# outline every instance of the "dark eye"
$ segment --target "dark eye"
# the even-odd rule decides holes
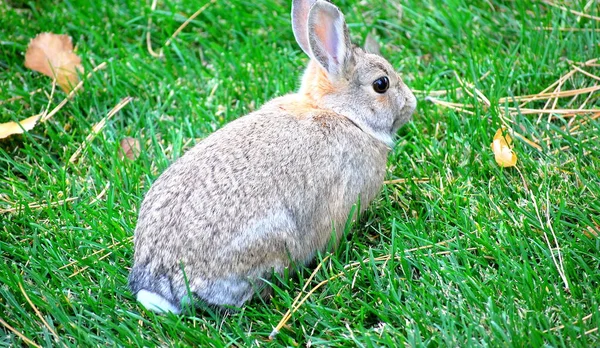
[[[383,76],[373,82],[373,88],[375,92],[382,94],[384,93],[388,90],[389,86],[389,80],[387,76]]]

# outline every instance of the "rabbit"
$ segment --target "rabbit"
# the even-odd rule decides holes
[[[317,253],[338,244],[354,205],[359,201],[364,209],[378,194],[383,184],[388,154],[393,147],[396,131],[411,118],[416,106],[416,98],[385,59],[351,44],[344,16],[336,6],[326,0],[292,0],[292,28],[297,43],[310,59],[297,92],[273,99],[256,111],[231,122],[204,139],[173,163],[154,183],[143,200],[134,236],[134,263],[129,276],[129,287],[140,303],[152,311],[178,313],[192,299],[218,309],[239,308],[263,288],[262,297],[268,292],[268,281],[274,272],[281,274],[286,268],[309,263]]]

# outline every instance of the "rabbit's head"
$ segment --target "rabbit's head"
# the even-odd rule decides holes
[[[389,62],[377,54],[368,52],[351,44],[347,27],[343,15],[336,6],[325,0],[294,0],[292,7],[292,25],[295,38],[302,49],[311,59],[303,77],[299,93],[305,95],[318,107],[332,110],[347,117],[363,130],[390,146],[394,144],[393,139],[398,129],[409,120],[416,107],[416,98],[394,70]]]

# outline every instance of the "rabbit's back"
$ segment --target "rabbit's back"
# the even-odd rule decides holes
[[[315,251],[324,249],[332,235],[333,226],[339,238],[352,206],[359,198],[364,208],[376,194],[383,181],[388,148],[361,130],[345,117],[329,111],[315,109],[288,96],[273,100],[258,111],[234,121],[202,141],[169,167],[154,184],[144,199],[135,233],[135,267],[129,280],[134,292],[145,289],[157,292],[177,305],[186,292],[182,266],[191,290],[209,303],[241,305],[245,300],[224,302],[231,294],[252,295],[250,284],[243,279],[258,279],[273,270],[280,271],[292,261],[302,263],[311,259]]]

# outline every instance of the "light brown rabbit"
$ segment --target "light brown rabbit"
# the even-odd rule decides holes
[[[130,288],[144,306],[155,311],[180,312],[182,302],[189,301],[188,294],[210,305],[240,307],[260,288],[273,272],[281,272],[290,264],[306,264],[334,238],[333,245],[337,244],[353,206],[359,200],[364,208],[379,193],[386,170],[386,161],[398,128],[409,120],[416,106],[416,98],[386,60],[351,44],[343,15],[335,5],[323,0],[293,0],[292,27],[297,42],[310,59],[299,91],[270,101],[257,111],[232,122],[205,139],[170,166],[151,187],[142,204],[134,237],[135,251],[134,263],[129,279]]]

